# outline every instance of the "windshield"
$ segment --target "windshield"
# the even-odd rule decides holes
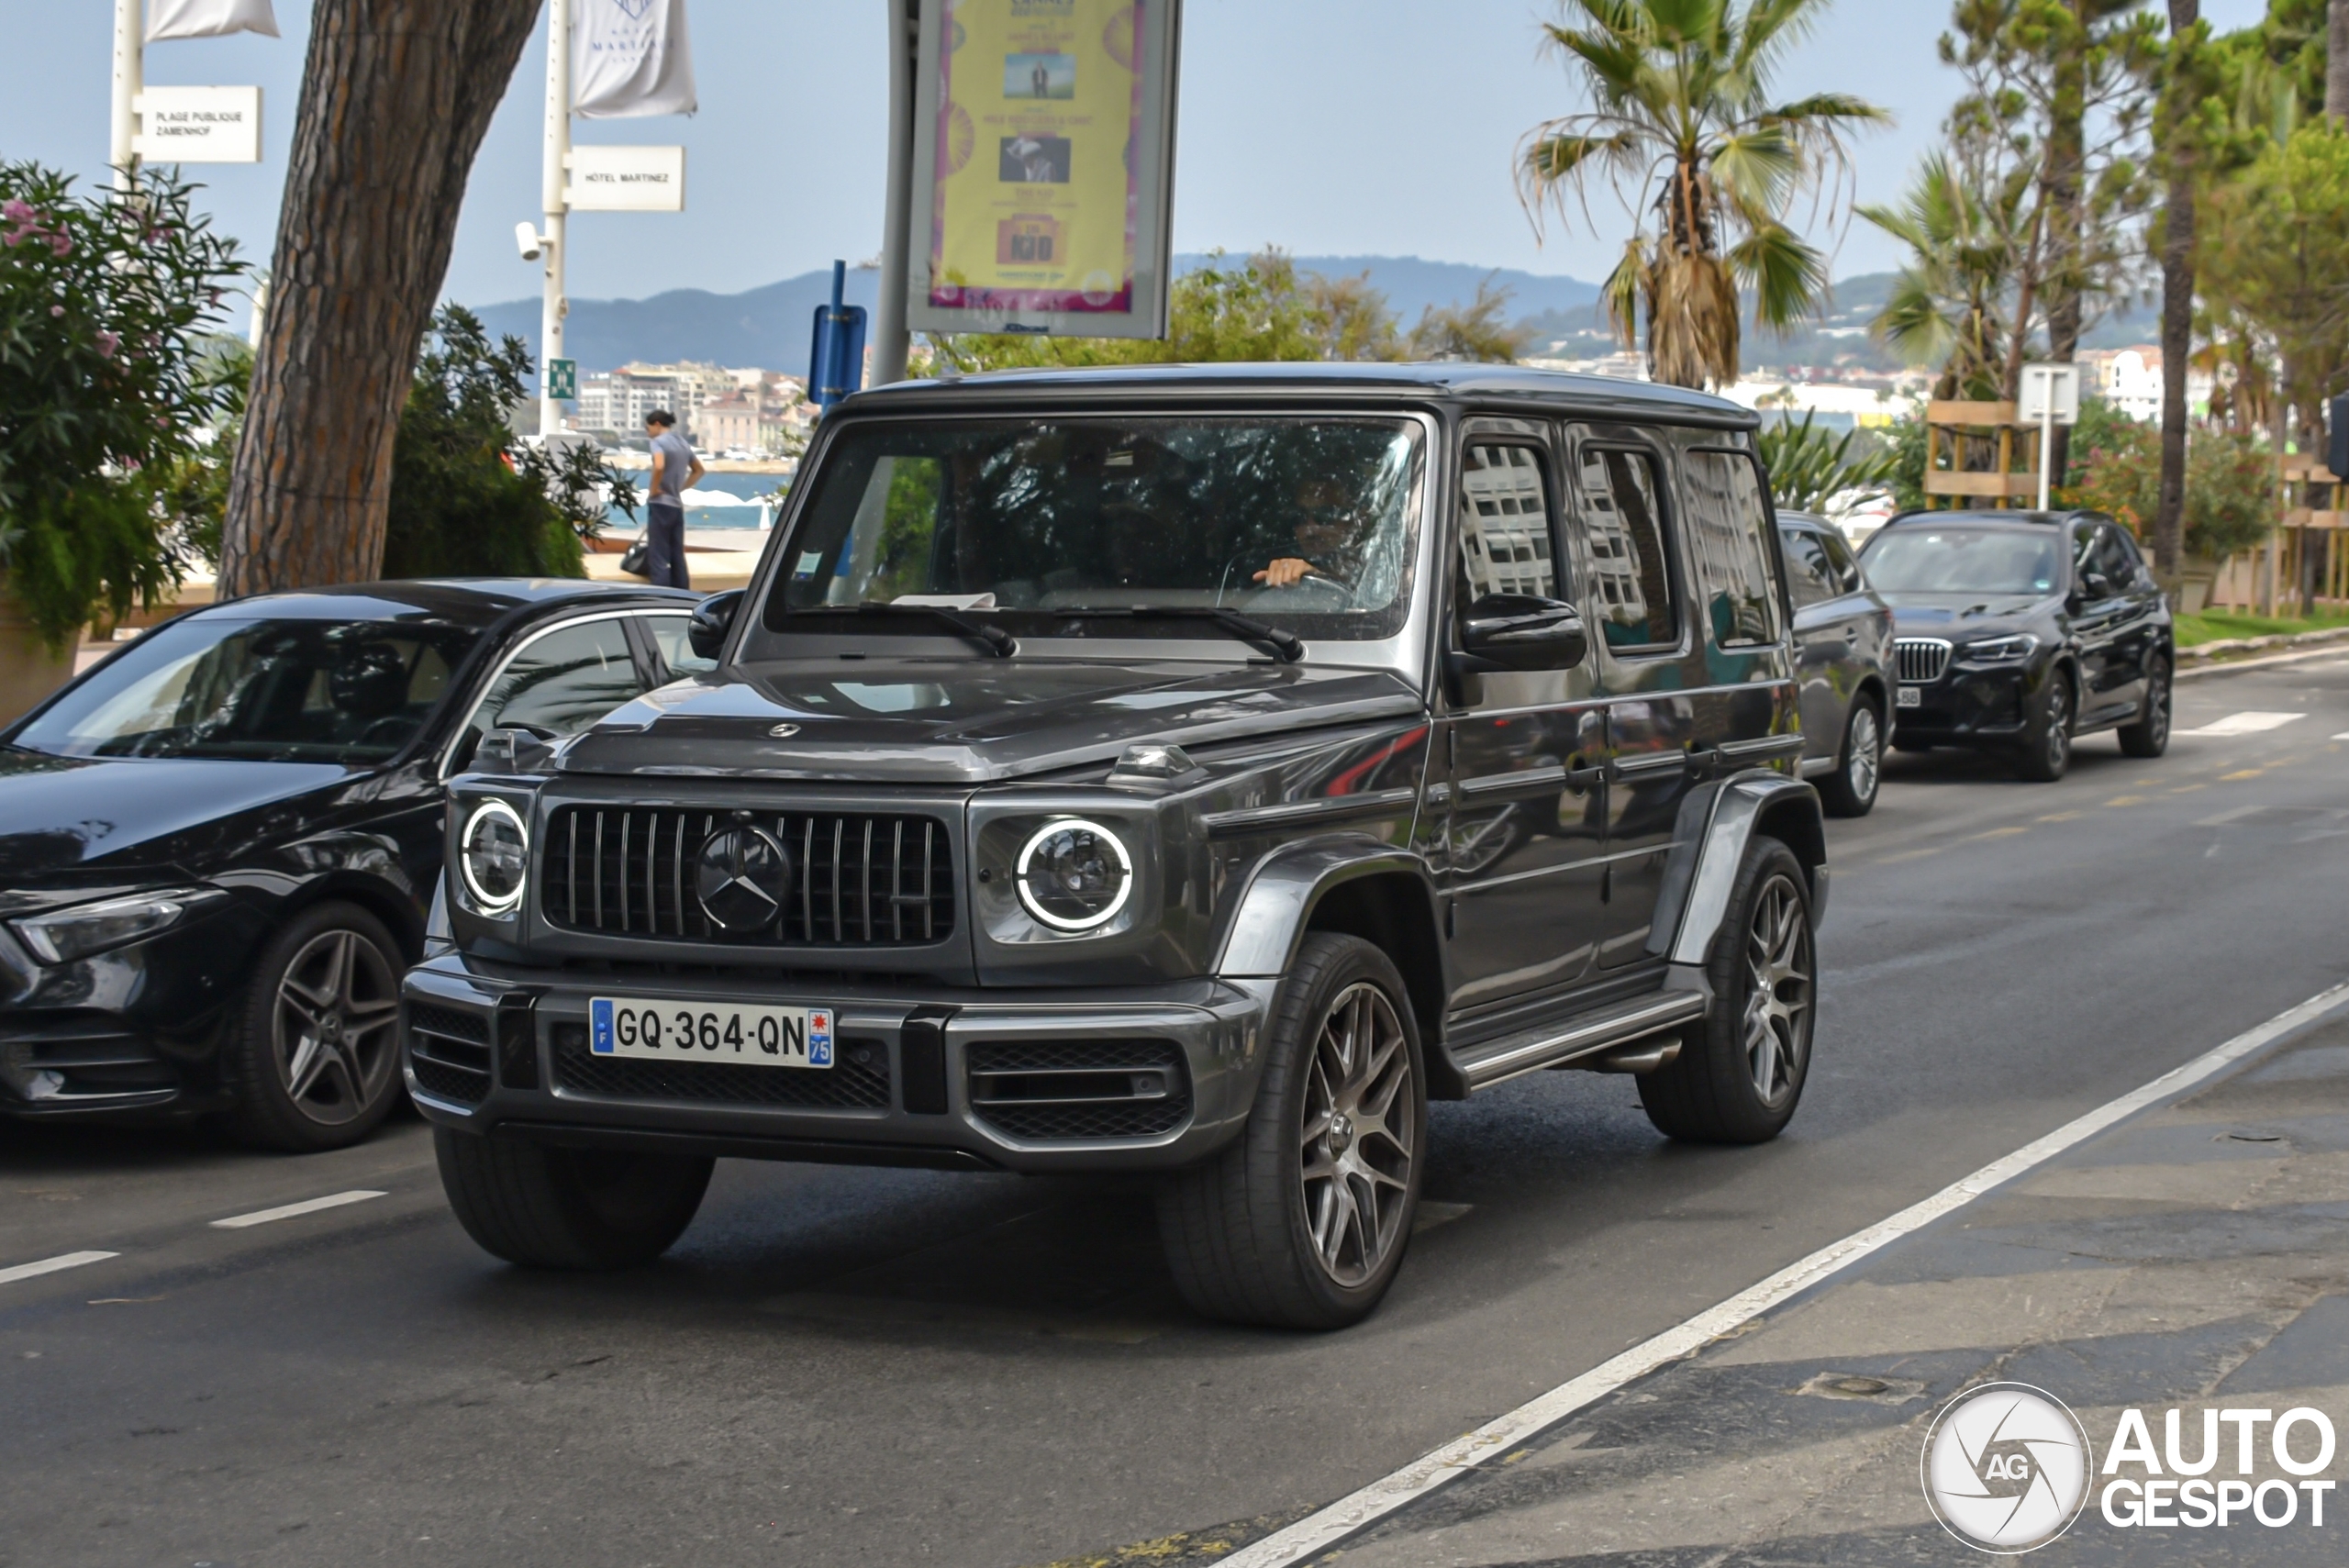
[[[1910,525],[1878,531],[1860,557],[1868,583],[1878,591],[1892,593],[2009,594],[2050,594],[2057,590],[2061,566],[2059,541],[2052,531],[2043,535],[2009,528],[1928,528]]]
[[[94,757],[160,757],[369,763],[389,759],[419,731],[446,695],[453,674],[479,635],[455,627],[386,621],[251,620],[199,615],[161,626],[68,694],[14,739],[16,746],[59,755]]]
[[[792,538],[748,657],[786,653],[773,634],[841,630],[846,608],[930,604],[1024,636],[1216,637],[1186,618],[1116,618],[1130,612],[1231,609],[1308,639],[1369,639],[1397,632],[1409,608],[1420,453],[1419,428],[1402,421],[1261,417],[955,421],[859,424],[829,447]],[[858,634],[952,637],[933,617],[874,615]]]

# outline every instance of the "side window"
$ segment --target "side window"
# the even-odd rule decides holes
[[[2125,532],[2115,525],[2108,525],[2100,529],[2096,552],[2097,565],[2103,571],[2117,591],[2125,592],[2139,588],[2143,571],[2140,560]]]
[[[1694,450],[1684,460],[1688,506],[1688,531],[1696,562],[1704,612],[1715,647],[1773,643],[1780,635],[1780,618],[1768,539],[1769,524],[1755,465],[1742,451]]]
[[[716,668],[717,662],[695,653],[688,638],[689,616],[662,614],[644,616],[640,622],[654,645],[663,664],[672,676],[682,676],[707,672]]]
[[[1848,540],[1840,528],[1831,527],[1817,535],[1832,566],[1839,593],[1857,593],[1865,586],[1863,573]]]
[[[1468,601],[1497,594],[1561,597],[1543,471],[1537,451],[1526,446],[1480,443],[1468,446],[1464,453],[1460,540],[1463,590]]]
[[[1598,619],[1608,647],[1620,651],[1669,647],[1679,639],[1654,461],[1650,452],[1584,445],[1580,450],[1575,471],[1575,515],[1588,549],[1592,577],[1586,607]]]
[[[1787,528],[1780,530],[1789,571],[1789,592],[1798,607],[1828,601],[1841,595],[1839,574],[1830,561],[1820,537],[1803,528]]]
[[[562,736],[579,732],[644,690],[619,620],[605,619],[561,628],[531,641],[497,676],[474,710],[453,760],[457,768],[466,765],[483,735],[500,726],[530,725]]]

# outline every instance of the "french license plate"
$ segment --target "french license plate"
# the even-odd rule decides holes
[[[1899,708],[1914,708],[1921,706],[1922,692],[1921,687],[1912,686],[1902,686],[1898,692],[1896,706]]]
[[[833,1010],[827,1008],[800,1008],[745,1005],[690,1006],[680,1002],[619,997],[595,997],[590,999],[590,1048],[593,1054],[644,1060],[734,1063],[742,1065],[828,1069],[834,1065]]]

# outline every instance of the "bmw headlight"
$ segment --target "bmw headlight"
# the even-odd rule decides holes
[[[1063,819],[1047,825],[1030,838],[1017,859],[1015,876],[1019,901],[1032,917],[1054,929],[1070,933],[1096,929],[1111,920],[1126,904],[1133,884],[1132,859],[1125,845],[1112,830],[1085,819]]]
[[[481,914],[500,917],[515,911],[522,900],[527,877],[528,829],[520,815],[504,800],[492,798],[476,803],[465,818],[459,839],[459,869],[470,900]]]
[[[200,889],[168,889],[116,897],[17,919],[12,924],[27,948],[44,964],[63,964],[157,933],[178,922],[194,904],[206,896]]]
[[[1966,661],[1980,663],[2009,664],[2021,662],[2028,659],[2039,645],[2039,639],[2032,634],[2016,634],[1976,641],[1967,646],[1962,655]]]

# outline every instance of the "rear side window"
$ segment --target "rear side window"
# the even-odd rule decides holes
[[[1789,592],[1797,606],[1818,604],[1838,596],[1841,591],[1838,574],[1829,559],[1822,539],[1805,528],[1790,528],[1781,530],[1789,573]]]
[[[1497,593],[1553,598],[1560,597],[1545,481],[1538,454],[1529,447],[1483,443],[1468,445],[1464,454],[1461,517],[1462,581],[1469,601]]]
[[[1586,600],[1609,649],[1622,651],[1672,646],[1679,640],[1654,462],[1650,452],[1585,445],[1579,451],[1575,478],[1576,517],[1588,549],[1592,578]]]
[[[1849,593],[1860,591],[1865,584],[1856,557],[1840,528],[1829,528],[1821,532],[1818,537],[1834,570],[1839,592]]]
[[[1723,648],[1772,643],[1780,638],[1780,616],[1768,538],[1769,523],[1755,465],[1742,451],[1695,450],[1685,459],[1689,536],[1696,562],[1703,609],[1714,644]]]

